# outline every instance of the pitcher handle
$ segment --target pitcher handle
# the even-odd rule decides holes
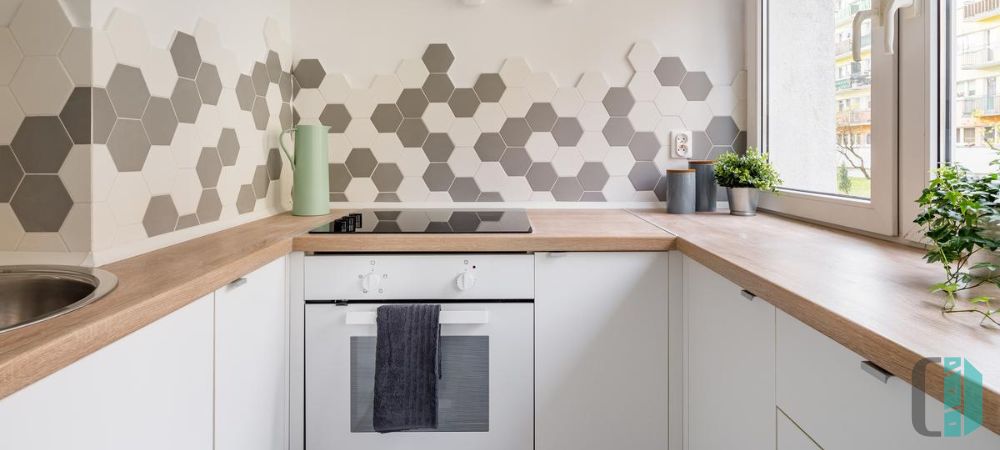
[[[280,133],[278,140],[279,146],[289,162],[293,173],[295,169],[295,162],[293,156],[289,152],[286,147],[284,143],[284,136],[287,134],[295,131],[295,128],[291,128],[285,130]]]

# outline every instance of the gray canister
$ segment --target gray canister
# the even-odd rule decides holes
[[[717,208],[717,194],[718,190],[714,175],[714,167],[715,161],[709,160],[693,160],[688,163],[695,170],[696,186],[696,211],[701,212],[715,212]]]
[[[694,169],[667,170],[667,175],[666,173],[668,194],[667,212],[673,214],[687,214],[695,212],[696,194],[696,174]]]

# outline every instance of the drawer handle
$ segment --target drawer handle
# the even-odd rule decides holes
[[[247,283],[247,279],[245,277],[241,277],[229,283],[228,286],[230,288],[234,288],[239,287]]]
[[[489,324],[489,311],[440,311],[439,322],[443,325],[484,325]],[[344,322],[348,325],[377,325],[377,312],[348,312]]]
[[[893,377],[891,373],[870,361],[861,361],[861,367],[864,371],[877,379],[883,383],[887,385],[889,379]]]
[[[751,292],[747,290],[741,290],[740,294],[746,299],[750,301],[753,301],[757,299],[757,296]]]

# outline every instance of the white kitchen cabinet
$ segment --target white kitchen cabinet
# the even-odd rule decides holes
[[[951,449],[995,450],[1000,447],[1000,437],[982,427],[969,436],[957,438],[923,437],[914,430],[911,418],[912,386],[895,376],[884,383],[861,368],[863,358],[787,314],[779,312],[777,316],[777,375],[777,406],[825,450],[869,448],[903,448],[912,450]],[[943,408],[941,403],[926,395],[926,424],[933,430],[940,430],[943,423]]]
[[[774,360],[775,308],[760,298],[750,299],[743,295],[740,287],[689,258],[684,258],[684,278],[685,366],[684,382],[686,395],[685,448],[693,450],[758,449],[775,448],[775,415]]]
[[[215,450],[275,450],[288,448],[288,401],[289,397],[288,334],[289,318],[286,294],[287,267],[285,258],[281,258],[216,291],[215,352]]]
[[[0,448],[24,450],[72,449],[77,450],[174,450],[178,449],[211,450],[213,445],[212,415],[213,411],[213,301],[211,294],[192,303],[5,398],[0,401]]]
[[[536,255],[535,330],[535,449],[540,450],[603,450],[617,448],[635,450],[661,450],[667,447],[667,331],[668,325],[667,288],[667,253],[540,253]]]
[[[777,450],[822,450],[815,442],[780,410],[776,410],[777,424]]]

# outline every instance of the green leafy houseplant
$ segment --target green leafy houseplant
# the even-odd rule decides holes
[[[988,320],[1000,326],[997,318],[1000,308],[995,308],[993,296],[977,296],[968,298],[969,307],[958,307],[958,293],[984,286],[1000,286],[1000,266],[990,261],[977,261],[976,255],[989,255],[1000,247],[1000,177],[996,172],[982,175],[972,173],[960,165],[951,165],[937,169],[937,176],[924,191],[917,201],[922,210],[914,222],[921,226],[930,244],[924,258],[927,262],[940,264],[945,272],[945,280],[932,286],[932,292],[940,292],[947,296],[942,310],[947,313],[971,313],[981,315],[983,323]]]
[[[769,162],[766,152],[756,150],[750,146],[745,153],[730,152],[722,154],[718,159],[714,168],[717,185],[728,188],[755,188],[762,191],[775,192],[777,188],[782,182],[777,172]]]

